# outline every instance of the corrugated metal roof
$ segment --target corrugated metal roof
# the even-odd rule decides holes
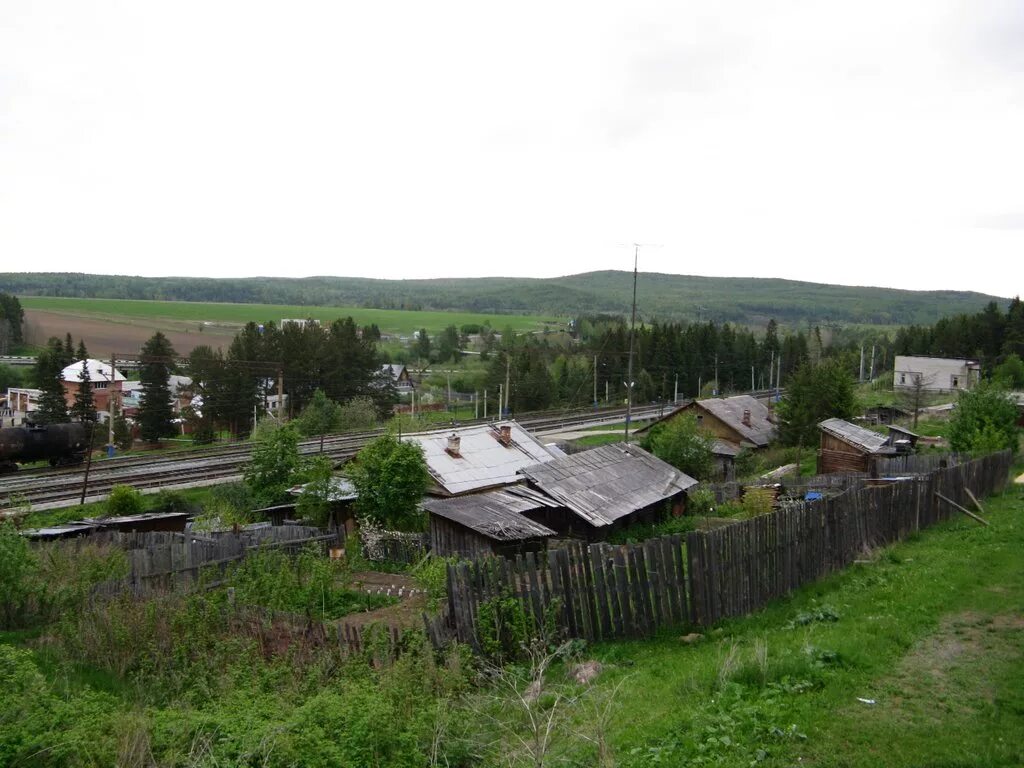
[[[770,412],[766,405],[750,395],[739,395],[726,398],[717,398],[695,401],[694,405],[707,411],[739,433],[746,440],[758,447],[766,446],[775,435],[775,426],[770,420]],[[750,425],[744,424],[744,411],[750,411]]]
[[[819,423],[819,428],[840,440],[869,453],[875,454],[892,452],[892,450],[887,444],[887,437],[881,434],[872,431],[838,418],[831,418]]]
[[[422,504],[423,508],[433,514],[463,525],[484,536],[497,541],[513,541],[554,535],[554,531],[523,516],[524,512],[547,506],[549,503],[530,500],[521,495],[509,493],[505,489],[443,499],[429,499]]]
[[[499,425],[486,425],[449,429],[442,432],[406,435],[401,440],[418,443],[422,448],[428,469],[440,488],[447,494],[456,495],[519,482],[517,472],[524,467],[555,460],[555,456],[530,433],[515,422],[501,422],[511,427],[511,441],[507,446],[499,440]],[[455,457],[447,451],[448,439],[453,433],[460,438],[459,454]]]
[[[610,525],[621,518],[679,493],[697,484],[695,480],[635,445],[617,444],[598,447],[546,463],[525,468],[521,473],[543,491],[595,527]]]

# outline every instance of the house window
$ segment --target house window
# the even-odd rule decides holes
[[[901,373],[900,376],[900,384],[905,384],[906,382],[906,375]]]
[[[955,375],[953,376],[952,377],[952,387],[954,388],[958,388],[959,386],[959,377]]]
[[[104,381],[93,382],[93,389],[104,389],[108,387],[108,382]]]

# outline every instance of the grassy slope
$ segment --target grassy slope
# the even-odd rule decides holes
[[[669,636],[647,643],[617,643],[600,646],[596,652],[624,681],[612,741],[625,765],[808,765],[849,768],[856,766],[1007,766],[1024,764],[1024,530],[1021,514],[1024,487],[1012,487],[1004,496],[988,501],[989,529],[962,516],[882,553],[877,563],[863,564],[807,588],[751,617],[728,621],[693,646]],[[793,624],[795,619],[811,617],[825,605],[839,620]],[[878,702],[874,705],[858,702],[857,696]]]
[[[563,328],[564,322],[552,317],[489,314],[464,312],[385,310],[357,307],[331,307],[265,304],[245,304],[49,297],[21,297],[20,301],[25,309],[58,312],[72,315],[129,322],[133,318],[241,324],[251,321],[260,322],[279,321],[283,318],[313,318],[325,323],[350,315],[360,325],[376,324],[385,332],[410,334],[423,326],[434,334],[451,324],[460,325],[488,321],[498,331],[510,326],[517,331],[539,330],[547,323]]]

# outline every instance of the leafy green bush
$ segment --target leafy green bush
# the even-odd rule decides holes
[[[112,489],[106,503],[107,514],[111,516],[128,516],[141,514],[146,506],[142,493],[131,486],[125,485],[115,485]]]
[[[38,562],[30,548],[28,541],[18,533],[11,522],[3,520],[0,524],[0,590],[4,598],[0,602],[0,627],[7,628],[18,626],[24,619],[32,601],[38,591],[37,576]]]
[[[262,549],[251,554],[231,569],[228,582],[236,591],[237,599],[242,603],[279,610],[303,613],[324,620],[333,620],[354,612],[372,610],[395,602],[395,598],[365,593],[340,587],[336,584],[343,574],[343,566],[326,558],[316,545],[310,545],[294,557],[277,550]]]
[[[165,513],[175,513],[190,512],[193,506],[189,503],[184,494],[178,491],[162,489],[152,498],[152,510]]]
[[[1018,442],[1018,430],[1016,423],[1018,416],[1017,407],[1006,391],[998,383],[982,382],[973,389],[961,392],[949,424],[949,438],[951,447],[956,451],[984,454],[1006,449],[1016,451]]]

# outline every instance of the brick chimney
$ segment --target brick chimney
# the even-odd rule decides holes
[[[751,421],[751,411],[748,409],[744,409],[742,418],[742,422],[745,426],[750,427],[752,426]]]
[[[457,458],[461,457],[460,451],[461,439],[456,433],[452,433],[447,440],[446,452],[450,455]]]
[[[499,440],[502,444],[507,446],[511,445],[512,439],[511,430],[511,426],[506,424],[499,425]]]

